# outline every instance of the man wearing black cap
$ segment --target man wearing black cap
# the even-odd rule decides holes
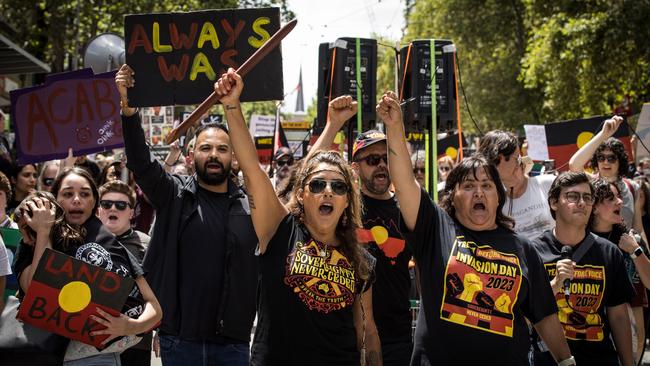
[[[275,177],[272,181],[275,188],[281,188],[286,180],[290,174],[290,169],[294,162],[292,151],[288,147],[282,146],[275,152],[272,163],[272,167]]]
[[[398,228],[400,214],[395,197],[390,190],[391,182],[388,167],[386,136],[381,131],[371,130],[360,134],[354,144],[351,165],[359,176],[364,209],[363,216],[363,229],[358,230],[358,240],[366,244],[369,252],[377,259],[376,268],[376,281],[373,287],[373,311],[380,337],[384,365],[409,365],[412,349],[412,319],[410,311],[409,291],[411,286],[408,264],[412,254]],[[329,149],[336,134],[347,120],[356,114],[357,104],[350,96],[342,96],[329,103],[328,123],[312,150]]]

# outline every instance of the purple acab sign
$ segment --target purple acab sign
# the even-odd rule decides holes
[[[68,148],[72,148],[75,156],[87,154],[123,147],[123,143],[120,112],[119,95],[114,81],[115,71],[94,75],[90,68],[81,70],[51,75],[47,77],[43,85],[11,91],[13,127],[16,133],[17,161],[21,164],[34,163],[48,160],[65,158],[68,152]]]

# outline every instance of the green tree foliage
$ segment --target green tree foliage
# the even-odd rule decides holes
[[[489,0],[482,2],[467,0],[418,0],[410,10],[405,41],[421,38],[447,38],[456,42],[463,83],[473,114],[483,129],[504,128],[515,129],[526,123],[538,123],[610,113],[614,104],[621,101],[625,95],[630,95],[637,106],[648,99],[650,82],[647,70],[650,59],[650,28],[646,25],[650,17],[650,2],[626,0],[611,1],[595,0],[571,1],[515,0],[505,1]],[[468,127],[466,109],[463,103],[463,124]]]

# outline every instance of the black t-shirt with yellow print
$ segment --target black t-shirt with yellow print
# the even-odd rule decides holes
[[[613,244],[605,239],[595,236],[595,241],[591,247],[577,262],[574,272],[574,277],[570,283],[570,292],[568,303],[563,290],[555,295],[559,310],[558,316],[573,355],[578,365],[619,365],[618,356],[610,337],[611,331],[605,308],[629,302],[635,293],[628,276],[622,252]],[[561,251],[563,244],[556,239],[551,231],[546,231],[534,244],[544,263],[548,282],[556,276],[556,262],[561,259]],[[578,249],[580,245],[573,247],[575,253]]]
[[[558,311],[539,256],[527,239],[501,227],[485,231],[472,231],[462,226],[431,201],[426,192],[421,190],[421,199],[415,229],[409,233],[407,228],[402,228],[412,249],[420,274],[421,298],[412,365],[460,365],[481,364],[528,365],[528,355],[530,344],[529,333],[525,317],[534,324]]]
[[[350,261],[336,248],[313,240],[305,228],[289,213],[281,222],[265,253],[260,256],[260,280],[258,302],[258,321],[251,352],[251,365],[359,365],[360,360],[353,318],[353,305],[357,295],[371,286],[372,278],[367,283],[356,281],[355,271]],[[374,259],[366,253],[368,259],[374,268]]]

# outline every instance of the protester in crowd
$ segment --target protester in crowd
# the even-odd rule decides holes
[[[58,173],[60,168],[59,161],[54,160],[45,162],[41,167],[41,171],[38,179],[37,190],[51,192],[51,188],[54,181]]]
[[[640,232],[642,228],[635,225],[636,222],[640,222],[640,218],[635,218],[635,194],[638,188],[633,181],[626,178],[628,170],[628,156],[622,142],[613,136],[623,121],[623,117],[615,116],[610,119],[604,121],[602,129],[590,140],[577,151],[571,158],[569,162],[569,170],[577,172],[583,172],[586,164],[591,161],[591,166],[595,171],[595,177],[600,177],[617,184],[623,201],[622,215],[627,226],[633,227]]]
[[[4,241],[0,235],[0,314],[4,308],[5,304],[5,300],[4,294],[6,286],[6,277],[12,274],[11,268],[11,264],[9,261],[8,250],[5,246]]]
[[[500,179],[505,186],[507,195],[506,203],[503,208],[503,213],[515,220],[514,231],[531,239],[537,238],[544,232],[553,228],[555,223],[551,215],[547,200],[548,192],[555,176],[551,175],[539,175],[531,178],[526,174],[524,165],[521,159],[518,139],[513,133],[499,130],[495,130],[486,133],[481,139],[478,152],[485,156],[498,170]]]
[[[273,179],[272,181],[273,185],[277,190],[282,188],[290,174],[290,168],[294,163],[294,159],[292,151],[287,147],[283,146],[278,148],[273,157],[271,164],[271,170]]]
[[[224,107],[224,114],[230,128],[233,145],[246,180],[255,232],[259,240],[260,276],[258,323],[252,348],[251,365],[301,365],[306,363],[321,365],[359,365],[363,353],[367,365],[381,365],[381,349],[372,311],[372,258],[357,242],[356,231],[360,226],[360,201],[358,192],[354,187],[352,170],[337,152],[311,151],[300,167],[288,205],[284,206],[276,196],[271,182],[259,164],[253,141],[244,120],[239,99],[244,84],[241,78],[232,68],[215,83],[215,91]]]
[[[409,363],[413,347],[412,338],[412,320],[409,295],[411,285],[408,265],[413,253],[405,246],[405,241],[398,227],[400,215],[394,195],[390,190],[391,182],[388,167],[386,136],[381,131],[371,130],[363,133],[358,136],[353,147],[351,166],[359,178],[363,210],[362,217],[363,228],[358,231],[357,236],[358,240],[363,243],[376,260],[375,272],[376,280],[373,286],[373,313],[379,334],[384,365],[405,365]],[[329,120],[319,138],[312,148],[313,151],[328,150],[332,144],[337,133],[342,127],[357,111],[357,103],[349,96],[342,96],[330,101],[328,113]]]
[[[110,164],[106,165],[102,171],[99,176],[99,186],[111,181],[120,180],[122,176],[122,170],[125,169],[124,163],[118,161]],[[129,184],[133,179],[132,174],[129,174]]]
[[[0,228],[12,228],[17,229],[18,227],[8,214],[6,213],[7,209],[7,203],[11,201],[12,194],[13,194],[10,182],[6,175],[0,172]]]
[[[506,199],[505,191],[496,168],[480,155],[466,158],[449,173],[440,207],[433,203],[414,178],[406,145],[402,113],[397,96],[393,91],[383,95],[377,107],[377,115],[385,124],[388,136],[389,168],[402,215],[403,232],[412,248],[420,276],[421,302],[411,364],[469,365],[486,363],[516,365],[527,365],[530,342],[527,318],[548,344],[556,360],[563,365],[574,365],[557,316],[557,308],[540,259],[529,240],[512,232],[513,220],[505,215],[502,210]]]
[[[645,345],[645,326],[643,308],[648,306],[646,288],[650,288],[650,261],[647,256],[648,252],[646,244],[640,240],[638,235],[639,242],[635,238],[638,234],[624,225],[621,215],[622,201],[616,184],[603,179],[598,179],[594,183],[594,195],[593,216],[591,224],[591,232],[617,245],[624,254],[625,265],[629,278],[632,283],[636,293],[630,302],[631,309],[634,316],[633,333],[636,337],[632,342],[637,344],[633,350],[636,354],[635,365],[642,352]]]
[[[578,365],[619,365],[619,361],[624,366],[633,365],[631,327],[628,315],[628,304],[634,295],[634,290],[627,275],[623,255],[619,249],[609,241],[590,233],[588,227],[594,203],[594,187],[585,173],[566,172],[559,175],[554,181],[549,192],[548,202],[556,224],[555,228],[544,233],[534,244],[545,265],[559,310],[558,315],[570,347]],[[547,354],[536,352],[535,365],[550,365],[554,363]]]
[[[454,165],[455,165],[453,160],[450,156],[446,155],[440,157],[437,162],[438,166],[438,178],[440,182],[446,182],[449,172],[453,169]],[[440,188],[444,190],[444,187]]]
[[[422,188],[426,188],[425,175],[425,152],[421,150],[416,150],[411,156],[411,162],[413,167],[413,173],[417,182]]]
[[[46,248],[51,248],[92,264],[114,272],[119,269],[121,275],[134,278],[137,286],[130,294],[122,311],[123,315],[115,317],[99,309],[91,318],[107,328],[91,332],[90,336],[109,335],[104,344],[120,336],[139,334],[151,329],[160,321],[162,313],[156,298],[143,276],[144,273],[137,260],[115,238],[102,224],[100,220],[94,215],[98,200],[98,192],[93,180],[86,170],[75,167],[62,172],[54,182],[53,190],[56,194],[56,200],[48,192],[36,192],[21,203],[16,212],[16,217],[23,237],[15,267],[20,286],[20,295],[28,291],[37,265]],[[65,365],[119,365],[119,350],[115,350],[110,347],[101,353],[96,348],[73,340],[68,346]],[[98,257],[106,260],[97,261]]]
[[[130,220],[134,215],[134,209],[136,201],[136,195],[134,190],[124,182],[116,180],[103,184],[99,189],[100,202],[99,200],[98,216],[106,228],[116,236],[117,240],[129,250],[131,254],[135,256],[141,264],[150,241],[150,237],[144,233],[132,229]],[[148,332],[139,343],[121,353],[120,357],[122,364],[132,366],[150,366],[152,338],[152,332]]]
[[[86,169],[90,173],[96,184],[99,182],[100,176],[101,171],[99,167],[95,162],[91,160],[85,155],[77,156],[74,165]]]
[[[13,188],[11,199],[7,205],[7,214],[11,214],[24,198],[26,197],[35,190],[38,176],[37,169],[34,164],[29,164],[25,165],[13,165],[12,170],[9,177],[11,181]]]
[[[231,156],[230,138],[225,126],[218,124],[204,124],[196,130],[196,143],[189,154],[197,175],[189,176],[172,175],[165,172],[161,164],[152,157],[146,142],[139,115],[135,108],[128,107],[127,88],[134,85],[133,71],[126,64],[116,74],[116,84],[122,100],[122,124],[128,167],[134,173],[136,181],[157,211],[153,233],[144,263],[148,276],[165,312],[160,328],[160,349],[164,365],[190,365],[208,363],[234,365],[249,365],[249,341],[254,318],[258,272],[257,259],[254,254],[258,242],[250,216],[249,203],[243,192],[229,179]]]
[[[95,162],[100,170],[101,171],[109,164],[113,162],[112,159],[112,155],[109,160],[109,158],[107,154],[97,153],[92,160]]]

